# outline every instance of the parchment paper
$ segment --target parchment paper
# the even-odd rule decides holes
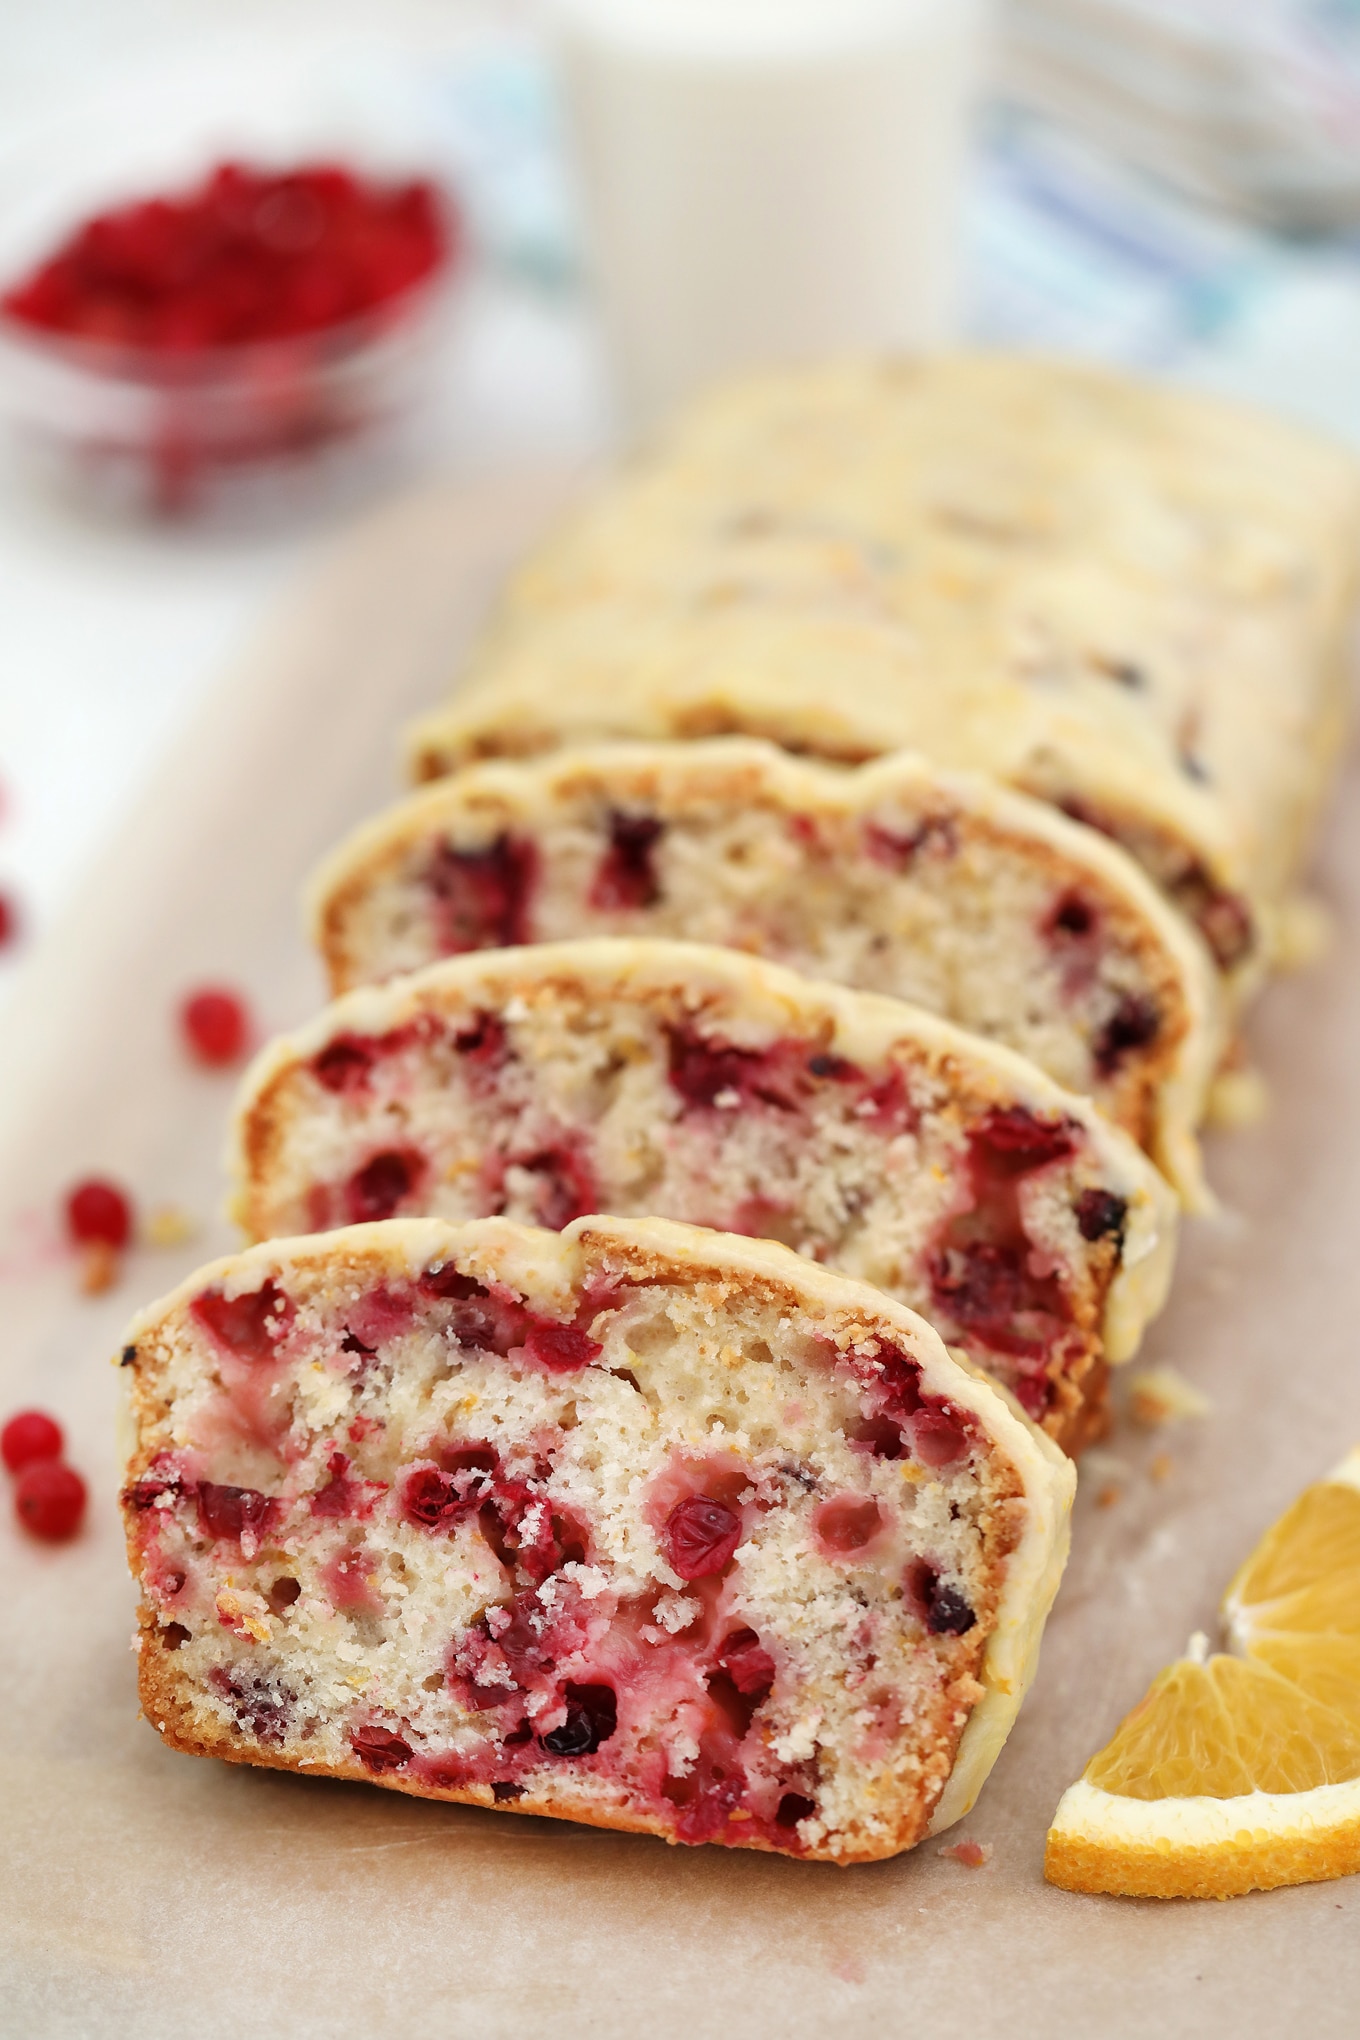
[[[397,789],[394,730],[437,695],[490,586],[552,506],[556,484],[511,482],[412,498],[361,529],[218,695],[68,922],[39,958],[0,1039],[0,1411],[35,1401],[59,1413],[93,1489],[90,1527],[73,1547],[43,1550],[0,1519],[0,2031],[7,2035],[218,2036],[628,2036],[906,2034],[1335,2036],[1360,2032],[1360,1880],[1203,1904],[1071,1897],[1042,1884],[1043,1833],[1061,1791],[1193,1629],[1212,1628],[1219,1592],[1254,1539],[1292,1495],[1360,1438],[1360,774],[1349,772],[1319,867],[1341,936],[1323,964],[1270,990],[1251,1030],[1274,1097],[1264,1126],[1210,1143],[1211,1173],[1230,1211],[1187,1228],[1173,1302],[1144,1349],[1146,1362],[1171,1361],[1214,1399],[1208,1421],[1149,1436],[1122,1425],[1079,1499],[1072,1563],[1048,1631],[1039,1681],[965,1832],[994,1846],[988,1867],[969,1871],[928,1844],[891,1864],[848,1870],[660,1843],[175,1756],[138,1717],[130,1643],[133,1599],[117,1522],[111,1350],[131,1309],[234,1241],[218,1211],[222,1130],[233,1081],[189,1071],[176,1052],[170,1018],[178,992],[203,978],[241,982],[269,1027],[295,1024],[320,1001],[320,978],[300,932],[297,882],[340,832]],[[201,1215],[200,1238],[176,1252],[137,1251],[113,1294],[84,1300],[53,1241],[56,1198],[75,1177],[99,1168]]]

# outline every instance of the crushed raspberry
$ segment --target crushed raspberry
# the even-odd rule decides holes
[[[534,1221],[552,1230],[561,1230],[575,1218],[597,1211],[600,1200],[592,1171],[580,1147],[563,1144],[523,1157],[513,1157],[507,1165],[520,1169],[536,1178]]]
[[[720,1501],[705,1495],[690,1495],[676,1504],[666,1519],[660,1534],[660,1545],[667,1564],[684,1580],[694,1580],[721,1572],[729,1564],[742,1537],[742,1522],[739,1515]]]
[[[927,816],[915,829],[905,833],[871,821],[865,827],[866,848],[873,859],[891,869],[905,872],[923,851],[937,858],[951,857],[957,851],[957,831],[953,817],[947,815]]]
[[[193,1315],[221,1345],[239,1357],[251,1361],[273,1361],[278,1343],[284,1338],[294,1315],[293,1304],[271,1279],[258,1290],[229,1298],[217,1288],[202,1292],[192,1303]]]
[[[772,1689],[776,1671],[774,1660],[761,1644],[755,1631],[747,1627],[732,1632],[725,1638],[720,1648],[718,1666],[726,1673],[738,1693],[755,1707],[760,1705]]]
[[[1067,1158],[1075,1152],[1077,1127],[1071,1122],[1041,1120],[1022,1106],[992,1108],[970,1130],[969,1138],[975,1161],[981,1161],[996,1176],[1018,1176]]]
[[[1044,925],[1045,933],[1056,942],[1082,942],[1091,936],[1098,927],[1098,914],[1091,902],[1075,890],[1069,890],[1060,896],[1047,917]]]
[[[422,1285],[430,1285],[433,1294],[447,1298],[451,1305],[446,1329],[460,1344],[506,1357],[513,1348],[524,1346],[533,1316],[520,1299],[501,1289],[492,1291],[451,1267],[428,1271]]]
[[[86,1483],[78,1473],[58,1459],[33,1460],[21,1469],[16,1485],[15,1508],[19,1520],[31,1534],[48,1541],[64,1541],[75,1534],[83,1518],[87,1499]]]
[[[927,1466],[938,1468],[951,1464],[960,1458],[967,1449],[968,1439],[964,1425],[946,1404],[938,1408],[921,1410],[911,1421],[911,1435],[915,1457]]]
[[[1161,1024],[1160,1015],[1155,1004],[1148,998],[1127,994],[1121,997],[1113,1012],[1100,1029],[1093,1045],[1094,1062],[1100,1074],[1108,1076],[1115,1072],[1129,1051],[1147,1046],[1157,1038]]]
[[[0,1455],[11,1474],[31,1463],[61,1458],[64,1446],[63,1435],[60,1426],[43,1412],[32,1410],[18,1413],[6,1423],[0,1434]]]
[[[377,1613],[380,1606],[372,1590],[372,1576],[376,1568],[376,1559],[363,1547],[342,1546],[321,1571],[321,1586],[335,1608]]]
[[[845,1493],[820,1504],[813,1513],[812,1524],[814,1534],[824,1555],[833,1558],[846,1557],[860,1552],[875,1539],[884,1526],[881,1510],[876,1498]]]
[[[425,180],[385,186],[331,163],[304,164],[285,172],[225,161],[197,185],[183,192],[139,200],[89,218],[0,300],[8,317],[38,329],[182,358],[214,349],[314,333],[369,314],[430,278],[449,257],[457,233],[453,217]]]
[[[446,1300],[450,1305],[447,1330],[463,1345],[507,1357],[516,1349],[523,1349],[528,1358],[554,1372],[573,1371],[594,1362],[602,1347],[581,1330],[530,1311],[521,1300],[502,1288],[489,1289],[450,1264],[435,1264],[422,1275],[420,1286],[427,1294]]]
[[[532,939],[528,909],[538,870],[538,846],[503,833],[483,850],[457,850],[447,843],[438,845],[427,867],[426,882],[433,899],[438,945],[443,954],[458,954],[480,949],[518,945]]]
[[[747,1077],[760,1067],[760,1054],[701,1038],[688,1029],[672,1028],[669,1032],[668,1072],[670,1082],[686,1103],[696,1106],[712,1106],[720,1095],[732,1093],[735,1101],[741,1098]]]
[[[411,1745],[395,1733],[379,1726],[371,1726],[351,1733],[350,1742],[355,1753],[366,1767],[377,1774],[400,1769],[408,1763],[413,1753]]]
[[[617,1699],[613,1688],[600,1684],[579,1684],[568,1682],[564,1689],[567,1702],[566,1721],[542,1737],[543,1748],[552,1754],[575,1756],[591,1754],[614,1734],[617,1723]]]
[[[942,1583],[936,1569],[923,1559],[916,1559],[908,1566],[904,1584],[904,1591],[908,1601],[919,1611],[930,1634],[964,1635],[974,1627],[977,1617],[968,1602],[957,1590]]]
[[[334,1039],[313,1059],[311,1067],[319,1082],[327,1089],[338,1094],[361,1088],[369,1076],[377,1044],[351,1036],[339,1036]]]
[[[848,1362],[869,1393],[872,1405],[850,1428],[850,1443],[881,1458],[896,1459],[910,1454],[924,1464],[936,1468],[952,1463],[967,1451],[973,1425],[967,1415],[946,1400],[922,1394],[920,1366],[887,1341],[878,1339],[870,1353],[851,1356]]]
[[[1127,1215],[1127,1200],[1113,1193],[1099,1188],[1088,1188],[1079,1194],[1074,1207],[1081,1236],[1090,1243],[1114,1234],[1121,1246]]]
[[[202,989],[186,997],[180,1008],[180,1024],[188,1050],[199,1062],[211,1067],[228,1066],[240,1060],[249,1046],[251,1029],[247,1008],[239,995],[227,989],[214,987]]]
[[[851,1444],[866,1449],[876,1457],[895,1460],[903,1456],[905,1447],[901,1425],[886,1415],[875,1415],[856,1421],[849,1434]]]
[[[886,1340],[876,1340],[872,1355],[867,1364],[871,1378],[880,1386],[883,1405],[895,1418],[909,1417],[922,1406],[920,1366]]]
[[[662,1793],[677,1809],[674,1832],[676,1841],[689,1846],[708,1842],[724,1834],[734,1813],[739,1809],[748,1789],[745,1773],[735,1757],[740,1741],[715,1704],[708,1729],[701,1735],[699,1756],[691,1772],[683,1778],[668,1778],[662,1786]]]
[[[846,1059],[809,1049],[807,1043],[794,1040],[776,1042],[765,1050],[745,1050],[718,1038],[701,1036],[689,1028],[668,1028],[668,1076],[673,1087],[690,1106],[746,1108],[759,1103],[784,1111],[800,1109],[818,1082],[862,1082],[864,1073]]]
[[[133,1220],[132,1206],[128,1197],[117,1185],[105,1179],[91,1178],[80,1183],[69,1193],[66,1203],[67,1228],[72,1241],[81,1246],[103,1245],[117,1253],[125,1248],[131,1236]]]
[[[382,1484],[349,1477],[350,1460],[343,1452],[331,1453],[328,1463],[329,1480],[311,1497],[310,1509],[313,1516],[325,1518],[365,1520],[371,1513],[379,1496],[384,1490]]]
[[[413,1193],[426,1172],[424,1158],[412,1149],[384,1151],[374,1156],[348,1180],[344,1192],[345,1215],[349,1223],[360,1223],[385,1219],[393,1215]]]
[[[999,1242],[976,1239],[946,1246],[932,1264],[932,1283],[936,1306],[947,1312],[963,1330],[998,1353],[1018,1358],[1042,1356],[1060,1336],[1069,1318],[1060,1283],[1055,1276],[1037,1277],[1030,1272],[1028,1243],[1007,1239]]]
[[[131,1484],[124,1490],[121,1499],[124,1504],[140,1514],[155,1508],[174,1506],[186,1492],[184,1483],[178,1474],[159,1475],[152,1473]]]
[[[478,1509],[494,1485],[494,1477],[499,1471],[499,1456],[488,1447],[462,1447],[446,1454],[444,1468],[426,1467],[416,1469],[407,1477],[402,1496],[402,1508],[407,1520],[426,1528],[446,1529]]]
[[[1076,1154],[1080,1129],[1072,1122],[1042,1120],[1023,1107],[993,1108],[969,1131],[970,1203],[943,1226],[930,1268],[935,1309],[969,1338],[1015,1363],[1006,1377],[1032,1415],[1043,1415],[1051,1392],[1044,1371],[1050,1356],[1072,1326],[1072,1311],[1057,1272],[1036,1273],[1035,1256],[1023,1222],[1019,1193],[1022,1178]]]
[[[478,1513],[479,1529],[500,1562],[537,1586],[570,1561],[584,1562],[588,1540],[578,1523],[566,1512],[551,1508],[543,1493],[525,1482],[504,1480],[498,1483],[491,1499],[483,1504]]]
[[[198,1483],[197,1498],[199,1519],[205,1533],[213,1538],[241,1540],[248,1533],[257,1537],[270,1526],[277,1512],[277,1503],[254,1489],[205,1482]]]
[[[238,1728],[248,1731],[265,1744],[275,1745],[283,1743],[296,1697],[279,1682],[241,1666],[230,1668],[218,1666],[209,1673],[209,1682],[232,1706]]]
[[[473,1025],[455,1034],[454,1045],[460,1055],[477,1065],[493,1067],[503,1061],[508,1051],[508,1044],[505,1026],[499,1016],[489,1012],[479,1012]]]
[[[16,937],[19,931],[20,921],[18,911],[11,896],[0,890],[0,949],[8,946]]]
[[[370,1355],[387,1341],[409,1330],[414,1310],[414,1299],[408,1290],[394,1291],[383,1284],[363,1294],[346,1312],[344,1349],[352,1351],[356,1345],[365,1353]]]
[[[654,863],[654,848],[664,833],[664,823],[656,817],[631,815],[615,810],[609,816],[610,845],[601,860],[590,890],[589,903],[595,910],[604,912],[646,908],[655,904],[661,894]]]
[[[523,1347],[530,1359],[551,1372],[573,1372],[592,1364],[600,1355],[602,1346],[583,1331],[573,1326],[540,1319],[529,1328]]]
[[[489,1297],[489,1291],[473,1277],[466,1275],[453,1263],[433,1263],[421,1277],[421,1288],[431,1296],[462,1301]]]
[[[312,1073],[325,1088],[337,1094],[358,1093],[366,1088],[374,1067],[380,1060],[397,1056],[417,1045],[433,1041],[440,1033],[439,1022],[432,1015],[422,1015],[378,1037],[344,1033],[336,1036],[311,1060]]]
[[[976,1623],[976,1615],[964,1597],[956,1590],[947,1586],[938,1586],[931,1596],[927,1625],[932,1633],[962,1635],[971,1630]]]

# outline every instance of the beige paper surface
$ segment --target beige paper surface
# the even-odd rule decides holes
[[[59,1413],[93,1492],[89,1530],[72,1548],[42,1549],[0,1520],[0,2035],[164,2036],[502,2036],[753,2040],[827,2034],[1064,2036],[1351,2035],[1360,2030],[1360,1879],[1213,1904],[1133,1902],[1067,1896],[1042,1884],[1043,1832],[1059,1795],[1164,1660],[1213,1619],[1218,1594],[1252,1541],[1289,1498],[1360,1435],[1360,771],[1342,789],[1320,869],[1342,931],[1330,958],[1269,992],[1252,1030],[1275,1100],[1263,1127],[1210,1142],[1210,1169],[1231,1215],[1188,1227],[1174,1298],[1143,1359],[1172,1362],[1215,1400],[1209,1420],[1152,1435],[1121,1428],[1079,1500],[1072,1563],[1048,1632],[1038,1684],[965,1832],[994,1846],[989,1866],[969,1871],[927,1845],[894,1863],[846,1871],[626,1837],[174,1756],[138,1718],[130,1643],[133,1599],[117,1521],[111,1349],[132,1309],[233,1240],[219,1213],[221,1132],[233,1081],[187,1069],[170,1020],[177,994],[204,978],[241,983],[269,1028],[297,1023],[321,999],[320,975],[299,932],[298,881],[342,830],[396,790],[395,728],[439,694],[452,659],[506,562],[542,520],[554,490],[523,482],[413,498],[365,526],[223,688],[76,910],[38,959],[0,1042],[0,1413],[34,1402]],[[200,1238],[175,1252],[138,1251],[112,1295],[79,1299],[71,1263],[50,1250],[58,1195],[80,1174],[102,1169],[201,1216]]]

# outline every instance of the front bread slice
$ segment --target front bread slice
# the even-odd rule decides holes
[[[132,1323],[123,1352],[134,1435],[124,1498],[130,1560],[142,1594],[138,1643],[142,1709],[170,1745],[184,1751],[610,1827],[844,1863],[888,1857],[963,1815],[973,1803],[1024,1695],[1065,1556],[1073,1470],[1054,1447],[905,1308],[774,1246],[662,1222],[589,1219],[557,1235],[507,1222],[393,1221],[259,1247],[207,1267]]]

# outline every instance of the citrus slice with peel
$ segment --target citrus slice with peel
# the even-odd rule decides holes
[[[1193,1638],[1187,1655],[1160,1673],[1141,1702],[1063,1796],[1046,1840],[1045,1876],[1068,1890],[1139,1896],[1229,1897],[1246,1891],[1328,1879],[1360,1870],[1360,1452],[1358,1447],[1324,1480],[1309,1488],[1270,1529],[1232,1582],[1222,1606],[1229,1651],[1210,1655],[1205,1637]]]

